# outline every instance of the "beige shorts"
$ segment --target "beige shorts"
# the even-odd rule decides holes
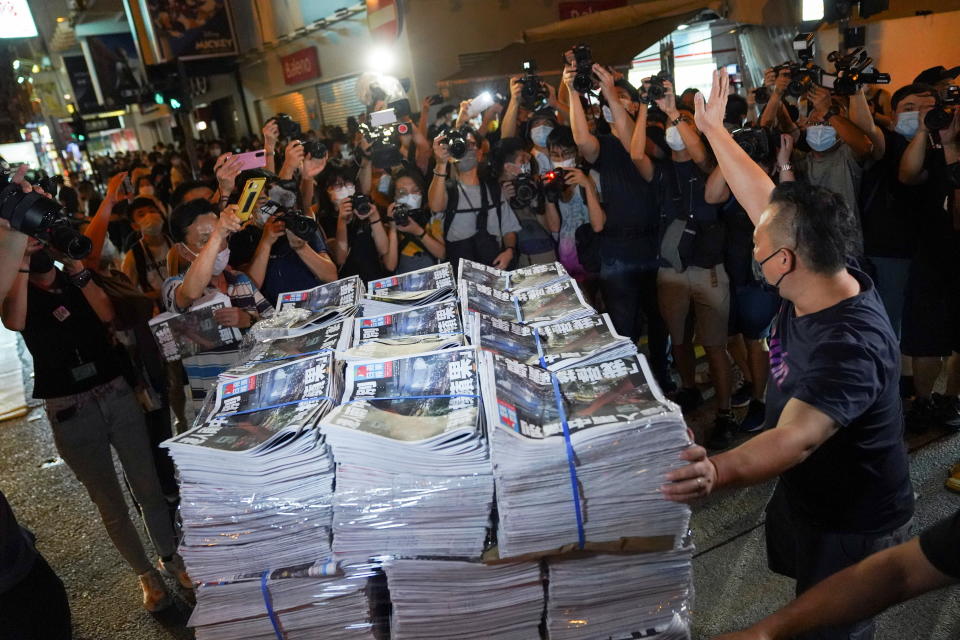
[[[697,342],[706,347],[721,347],[727,344],[730,300],[729,279],[722,264],[711,268],[689,267],[679,274],[671,267],[662,267],[658,273],[657,288],[659,308],[674,345],[685,344],[685,330],[691,305],[694,313]]]

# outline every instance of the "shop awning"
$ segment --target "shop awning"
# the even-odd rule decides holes
[[[520,72],[522,61],[534,59],[542,76],[556,76],[562,72],[562,53],[577,43],[585,43],[591,46],[594,59],[600,63],[618,66],[628,65],[633,57],[673,31],[677,25],[692,18],[704,4],[701,0],[694,3],[684,3],[698,6],[697,10],[656,18],[639,24],[598,32],[533,40],[511,44],[478,63],[460,71],[438,83],[442,87],[450,87],[454,85],[502,80]],[[564,22],[576,22],[579,18]]]

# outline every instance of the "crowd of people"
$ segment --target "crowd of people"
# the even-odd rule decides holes
[[[157,312],[182,313],[220,293],[232,302],[216,314],[217,323],[243,331],[270,314],[279,295],[354,275],[367,280],[465,258],[503,269],[559,260],[597,308],[609,314],[617,332],[643,344],[659,386],[688,414],[706,402],[696,371],[698,345],[705,354],[716,414],[701,443],[683,454],[689,465],[673,473],[663,491],[670,500],[695,500],[723,487],[741,487],[780,477],[765,518],[770,569],[796,579],[799,599],[789,610],[736,638],[782,638],[821,624],[833,625],[823,638],[872,637],[870,616],[889,603],[958,579],[957,516],[910,543],[914,504],[904,433],[960,428],[960,279],[952,259],[960,249],[960,108],[934,129],[926,118],[958,71],[935,66],[890,93],[862,85],[849,97],[818,86],[792,96],[790,69],[767,70],[763,91],[740,97],[718,71],[711,95],[675,90],[669,78],[648,78],[637,88],[610,67],[592,66],[593,91],[583,91],[571,51],[560,84],[530,89],[530,77],[512,77],[506,99],[476,113],[471,100],[443,107],[430,123],[435,97],[424,99],[420,113],[397,113],[386,140],[372,135],[366,115],[339,127],[286,135],[282,113],[268,120],[257,138],[199,144],[199,165],[191,168],[180,150],[166,147],[96,159],[94,180],[14,181],[57,198],[95,248],[78,261],[11,230],[3,230],[3,255],[17,257],[10,276],[0,275],[3,325],[22,334],[34,361],[35,397],[44,399],[59,453],[88,491],[116,548],[140,578],[147,610],[157,611],[170,602],[160,571],[190,590],[192,583],[175,549],[176,479],[159,442],[188,428],[189,402],[197,407],[237,350],[229,346],[165,364],[145,324]],[[25,539],[7,537],[15,522],[5,502],[0,505],[5,563],[0,591],[58,582]],[[865,575],[895,579],[915,569],[923,574],[907,588],[838,608],[830,596],[870,588]],[[109,456],[115,449],[159,560],[151,564],[131,520]],[[253,177],[266,182],[249,220],[238,215],[240,193]],[[264,167],[244,168],[240,152],[264,149]],[[30,616],[31,608],[11,609],[6,594],[0,616]],[[306,231],[290,228],[291,214],[311,219]],[[960,468],[947,483],[960,491]],[[368,107],[371,113],[388,107],[383,99]],[[881,560],[866,557],[892,547]]]

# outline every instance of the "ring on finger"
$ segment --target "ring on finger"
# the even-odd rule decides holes
[[[699,491],[700,490],[702,490],[704,485],[703,481],[703,477],[702,476],[696,478],[697,483]]]

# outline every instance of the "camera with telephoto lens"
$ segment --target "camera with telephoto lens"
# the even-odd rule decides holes
[[[598,85],[592,69],[593,65],[592,52],[590,46],[585,44],[580,44],[573,47],[572,51],[574,59],[575,74],[572,85],[575,91],[582,94],[587,94],[594,90]]]
[[[349,198],[354,212],[363,216],[369,215],[372,205],[370,198],[364,194],[356,193]]]
[[[540,77],[537,74],[536,63],[532,60],[527,60],[522,63],[522,68],[523,74],[520,79],[521,89],[520,94],[521,104],[525,109],[534,110],[545,103],[548,97],[548,93],[544,87]]]
[[[394,142],[395,134],[402,134],[410,132],[409,127],[406,123],[397,123],[392,123],[375,127],[371,127],[364,123],[359,125],[359,129],[371,144],[370,151],[371,162],[375,168],[386,170],[402,163],[403,159],[398,147]]]
[[[556,204],[559,201],[566,186],[565,178],[568,172],[564,168],[559,167],[545,173],[542,178],[542,185],[545,198],[548,202]]]
[[[302,130],[300,124],[289,115],[284,113],[276,113],[273,118],[278,127],[278,135],[279,139],[286,139],[290,140],[297,139],[301,139],[302,135]]]
[[[938,94],[936,105],[928,111],[924,118],[924,124],[927,129],[931,131],[938,131],[947,128],[950,124],[952,120],[954,112],[960,104],[960,86],[950,85]]]
[[[649,86],[647,86],[641,95],[641,102],[647,105],[653,105],[656,100],[665,98],[667,91],[663,81],[671,79],[666,71],[662,70],[649,79]]]
[[[767,165],[775,158],[780,146],[780,137],[778,133],[767,127],[745,127],[732,132],[733,139],[745,150],[752,160],[762,165]]]
[[[71,258],[78,260],[86,257],[92,250],[92,241],[74,228],[58,202],[36,192],[24,193],[19,184],[10,182],[10,173],[7,163],[0,160],[0,217],[8,221],[11,228],[42,241]]]
[[[510,198],[509,203],[514,210],[527,208],[536,201],[539,193],[539,188],[537,183],[529,174],[521,173],[513,179],[512,183],[514,190],[514,196]]]
[[[860,87],[866,84],[890,84],[890,74],[878,72],[874,69],[866,70],[873,63],[873,59],[869,57],[863,48],[858,48],[847,54],[842,54],[838,51],[834,51],[829,54],[827,59],[835,65],[836,77],[834,81],[833,93],[837,95],[848,96],[854,95]]]
[[[817,65],[811,60],[806,60],[799,62],[787,62],[772,68],[775,75],[779,76],[781,71],[785,70],[789,72],[791,80],[786,89],[787,94],[794,97],[800,97],[815,86],[822,85],[824,73],[823,69]]]
[[[464,132],[460,129],[451,129],[442,137],[442,142],[447,145],[448,151],[451,157],[458,159],[463,158],[467,150],[467,140]]]

